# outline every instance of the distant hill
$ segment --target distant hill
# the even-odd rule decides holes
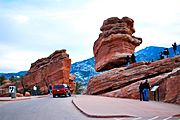
[[[89,79],[93,76],[99,74],[99,73],[95,71],[94,67],[95,61],[94,57],[90,58],[89,59],[78,62],[75,63],[71,65],[71,68],[70,73],[75,75],[76,77],[75,81],[77,81],[81,83],[82,85],[86,86]]]
[[[26,71],[21,71],[17,73],[0,73],[0,75],[4,75],[8,80],[11,76],[15,76],[15,77],[19,76],[23,76],[28,72]]]
[[[164,47],[163,47],[150,46],[145,48],[141,50],[139,50],[139,51],[135,53],[137,63],[138,62],[143,61],[147,61],[147,62],[152,60],[153,59],[155,61],[160,59],[160,52],[163,52],[164,51]],[[170,54],[169,57],[173,57],[175,55],[172,47],[170,48],[168,48]],[[177,50],[176,54],[180,54],[180,45],[177,46]]]
[[[94,57],[87,59],[82,61],[71,64],[71,68],[70,73],[75,75],[76,77],[75,81],[77,82],[81,82],[83,86],[87,86],[87,84],[90,78],[100,73],[101,72],[96,72],[94,68],[95,61]],[[164,48],[164,47],[149,46],[135,53],[136,59],[137,62],[144,61],[148,61],[146,62],[152,61],[152,58],[155,61],[159,59],[160,57],[160,52],[163,52]],[[1,76],[3,74],[7,77],[5,78],[10,78],[12,75],[17,76],[22,76],[26,74],[28,72],[26,71],[20,71],[22,72],[14,73],[0,73]],[[173,47],[169,48],[170,56],[171,57],[175,56],[172,48]],[[177,54],[179,54],[180,56],[180,45],[178,45],[177,50]]]

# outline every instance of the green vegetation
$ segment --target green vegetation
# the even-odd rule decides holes
[[[82,84],[80,82],[76,82],[75,94],[81,94],[83,90],[82,88]]]
[[[11,76],[9,79],[10,81],[15,82],[22,79],[23,76],[18,77],[16,76]]]
[[[6,78],[4,75],[1,75],[0,78],[0,85],[2,85],[2,82],[7,79]]]

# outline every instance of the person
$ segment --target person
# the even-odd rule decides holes
[[[33,87],[33,91],[35,97],[37,94],[37,86],[35,85]]]
[[[142,101],[148,101],[149,99],[149,94],[150,86],[148,82],[148,81],[147,79],[143,85],[143,96],[144,100]]]
[[[168,58],[169,52],[168,48],[164,48],[164,55],[168,56],[165,58]]]
[[[164,57],[163,52],[160,52],[160,59],[164,59]]]
[[[174,44],[172,44],[174,52],[175,56],[176,54],[177,45],[175,41]]]
[[[143,89],[144,89],[142,81],[139,86],[140,99],[140,101],[144,100],[143,93]]]
[[[126,58],[127,63],[127,67],[130,63],[130,59],[129,54]]]
[[[133,54],[132,53],[131,59],[132,63],[135,63],[136,61],[135,55]]]
[[[52,85],[50,83],[49,88],[49,93],[51,96],[52,92]]]

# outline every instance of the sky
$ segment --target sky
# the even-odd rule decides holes
[[[134,35],[143,39],[143,43],[135,49],[137,51],[148,46],[153,46],[170,47],[175,42],[180,45],[180,0],[0,0],[0,72],[4,72],[4,73],[28,70],[33,62],[40,58],[47,57],[56,50],[66,49],[72,61],[72,63],[93,57],[93,45],[101,31],[100,30],[104,20],[110,17],[117,17],[121,18],[127,16],[134,20],[134,27],[136,31]]]

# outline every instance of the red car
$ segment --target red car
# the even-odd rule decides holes
[[[61,95],[65,95],[67,98],[67,96],[71,96],[71,93],[67,84],[61,84],[57,85],[54,85],[52,91],[53,97],[54,99],[57,95],[59,97]]]

